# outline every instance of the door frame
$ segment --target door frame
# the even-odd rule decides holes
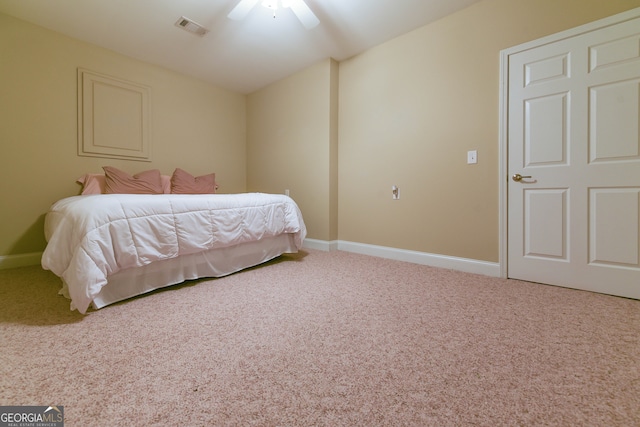
[[[508,87],[509,83],[508,76],[509,57],[520,52],[550,44],[627,21],[640,17],[640,8],[635,8],[630,10],[567,30],[509,48],[500,51],[499,101],[499,234],[499,265],[501,278],[508,278],[508,182],[509,178],[508,173],[509,168],[508,159]]]

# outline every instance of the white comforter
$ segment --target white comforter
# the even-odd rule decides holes
[[[69,197],[55,203],[45,217],[45,236],[48,243],[42,258],[42,266],[62,278],[67,285],[72,308],[85,313],[90,303],[107,281],[108,276],[124,269],[146,265],[156,261],[216,248],[230,246],[284,233],[294,233],[296,246],[300,249],[307,232],[301,214],[295,202],[288,196],[256,193],[229,195],[97,195]]]

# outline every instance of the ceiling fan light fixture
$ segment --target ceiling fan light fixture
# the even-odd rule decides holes
[[[276,16],[276,12],[279,6],[283,8],[290,8],[306,29],[311,29],[317,26],[320,22],[311,9],[306,4],[304,0],[262,0],[261,5],[273,11],[274,19]],[[245,18],[251,10],[260,0],[240,0],[238,4],[234,7],[228,15],[229,18],[235,20],[240,20]]]
[[[228,15],[228,18],[234,20],[241,20],[245,18],[251,10],[258,2],[260,0],[241,0],[233,9]]]
[[[275,11],[276,10],[278,9],[278,1],[276,0],[265,0],[262,2],[262,6]]]

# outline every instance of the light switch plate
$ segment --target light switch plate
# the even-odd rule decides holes
[[[467,164],[477,164],[477,150],[467,151]]]

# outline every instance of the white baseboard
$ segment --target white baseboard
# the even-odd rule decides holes
[[[303,245],[304,248],[319,250],[328,252],[338,250],[338,241],[327,241],[312,239],[305,239]]]
[[[337,241],[329,242],[311,239],[307,239],[304,246],[312,249],[316,249],[328,251],[339,250],[407,262],[441,268],[449,269],[495,277],[501,277],[501,273],[500,264],[491,262],[427,253],[359,243],[343,241]]]
[[[496,263],[427,253],[373,245],[343,241],[325,241],[313,239],[305,239],[303,248],[320,250],[329,252],[339,250],[390,259],[455,270],[495,277],[501,277],[500,264]],[[41,263],[42,252],[15,255],[0,256],[0,269],[5,269],[37,265]]]
[[[15,268],[28,266],[39,265],[41,264],[42,252],[35,252],[26,254],[14,255],[0,256],[0,270],[5,269]]]

